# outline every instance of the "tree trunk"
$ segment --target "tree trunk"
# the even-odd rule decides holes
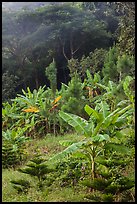
[[[119,82],[121,82],[121,76],[122,74],[120,70],[119,77]]]
[[[37,76],[35,77],[36,89],[40,88],[39,87],[39,85]]]
[[[56,119],[54,117],[53,127],[53,131],[55,136],[56,136]],[[56,118],[56,114],[54,109],[54,114]]]
[[[56,125],[54,120],[53,129],[54,137],[56,134]]]
[[[35,68],[36,63],[38,62],[34,62],[35,64],[33,65],[34,67],[35,79],[36,89],[40,88],[39,87],[38,77],[37,70],[37,65]]]
[[[92,167],[91,174],[91,178],[94,182],[95,176],[95,163],[94,156],[92,156]],[[95,190],[92,188],[90,188],[90,191],[94,192]]]
[[[92,170],[91,175],[92,173],[92,178],[94,181],[95,175],[95,161],[93,156],[92,159]]]

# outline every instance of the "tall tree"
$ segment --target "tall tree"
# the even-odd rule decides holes
[[[116,10],[120,17],[120,20],[118,32],[119,33],[118,40],[118,46],[121,53],[122,54],[126,52],[127,54],[134,55],[135,53],[135,2],[112,2],[111,4],[113,5],[115,10]]]
[[[58,71],[58,78],[63,81],[67,82],[69,78],[68,74],[69,74],[67,67],[68,60],[77,58],[80,59],[82,58],[83,54],[87,56],[90,52],[95,50],[97,48],[108,48],[112,43],[112,38],[111,34],[107,29],[106,24],[98,19],[93,12],[83,9],[78,5],[67,3],[59,4],[42,7],[36,10],[21,10],[17,13],[12,12],[8,13],[3,11],[3,25],[2,29],[3,45],[3,72],[10,69],[10,73],[15,73],[19,76],[22,83],[23,89],[27,86],[32,84],[36,87],[45,83],[48,83],[46,78],[43,78],[45,69],[49,64],[52,58],[55,59]],[[59,76],[63,73],[63,77]]]

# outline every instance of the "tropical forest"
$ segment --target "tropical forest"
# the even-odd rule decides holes
[[[135,202],[135,2],[2,2],[2,202]]]

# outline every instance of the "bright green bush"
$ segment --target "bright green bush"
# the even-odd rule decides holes
[[[23,162],[27,158],[27,154],[25,150],[26,146],[25,147],[26,141],[30,140],[30,138],[28,138],[23,135],[25,131],[24,129],[18,128],[18,130],[17,131],[11,130],[7,130],[5,133],[3,130],[2,135],[2,143],[3,141],[2,148],[2,164],[3,168],[14,167],[15,167]]]
[[[63,101],[62,101],[63,103],[61,107],[61,111],[62,110],[66,112],[70,112],[74,114],[82,115],[83,113],[83,109],[85,102],[84,103],[83,93],[83,89],[81,81],[78,76],[77,73],[71,80],[68,85],[68,88],[62,93]]]
[[[17,180],[13,180],[9,181],[13,184],[13,186],[17,191],[19,193],[27,193],[29,188],[30,188],[30,182],[24,179],[21,179]]]

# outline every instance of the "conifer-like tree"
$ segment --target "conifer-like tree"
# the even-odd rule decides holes
[[[57,70],[54,58],[53,59],[53,60],[51,64],[46,68],[45,73],[48,78],[50,82],[50,89],[51,87],[53,94],[54,99],[55,97],[55,95],[57,87]]]
[[[23,169],[19,169],[18,171],[23,173],[28,174],[33,177],[36,177],[38,180],[38,187],[41,188],[43,187],[43,181],[47,178],[46,175],[54,170],[52,169],[50,169],[47,165],[47,164],[43,162],[47,161],[39,154],[38,154],[34,157],[35,158],[31,160],[31,163],[27,164],[27,167]]]
[[[117,82],[118,80],[117,64],[118,52],[117,48],[114,45],[108,52],[108,54],[106,56],[103,69],[102,70],[103,75],[104,77],[104,81],[108,82],[110,80]]]
[[[91,181],[86,179],[82,181],[83,185],[84,185],[92,189],[93,190],[94,188],[94,195],[93,193],[90,197],[91,200],[99,201],[114,202],[122,202],[124,201],[124,197],[122,194],[122,193],[127,191],[133,187],[134,187],[134,179],[123,175],[123,168],[130,162],[129,159],[124,158],[126,159],[123,161],[122,159],[118,159],[120,154],[118,155],[117,153],[117,155],[113,153],[113,158],[108,158],[105,155],[106,159],[102,157],[101,156],[98,160],[99,165],[100,163],[100,167],[98,164],[98,173],[97,171],[98,176],[93,180]],[[132,199],[131,195],[128,196]]]
[[[126,54],[121,55],[123,56],[118,56],[117,67],[117,71],[119,74],[119,81],[120,81],[127,75],[133,75],[135,69],[135,65],[134,58],[133,56],[130,56]]]
[[[75,114],[81,115],[83,110],[84,104],[84,100],[82,99],[83,93],[83,89],[81,81],[77,73],[75,73],[75,77],[74,75],[68,85],[68,88],[63,95],[64,101],[65,102],[62,106],[61,110]]]

